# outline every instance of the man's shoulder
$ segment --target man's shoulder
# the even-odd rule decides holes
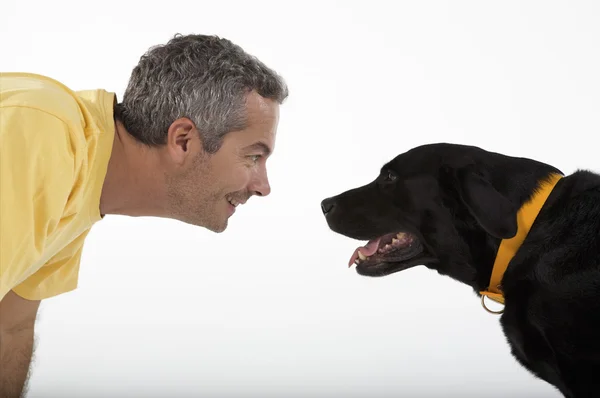
[[[32,73],[25,73],[12,72],[8,73],[0,73],[0,108],[26,108],[36,112],[41,112],[49,114],[61,120],[71,127],[76,127],[83,123],[83,116],[78,103],[78,99],[76,93],[64,84],[56,80],[49,77]]]

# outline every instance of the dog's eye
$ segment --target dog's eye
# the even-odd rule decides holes
[[[395,181],[397,177],[396,174],[391,171],[386,171],[384,174],[384,182],[391,182]]]

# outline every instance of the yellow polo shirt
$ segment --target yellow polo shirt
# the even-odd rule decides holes
[[[102,218],[99,208],[100,196],[111,152],[114,135],[113,107],[116,100],[115,94],[101,90],[73,91],[59,82],[44,76],[27,73],[0,73],[0,301],[10,290],[27,299],[41,300],[73,290],[77,285],[80,262],[84,241],[93,224]]]

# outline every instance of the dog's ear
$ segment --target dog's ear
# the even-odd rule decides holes
[[[465,204],[469,211],[485,231],[495,237],[502,239],[510,238],[516,235],[517,229],[517,210],[513,203],[506,197],[496,190],[490,181],[477,172],[474,166],[470,165],[454,171],[458,182],[458,187],[462,202]]]

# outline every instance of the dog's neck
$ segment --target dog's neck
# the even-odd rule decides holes
[[[511,238],[502,240],[496,254],[492,269],[489,285],[485,290],[480,291],[482,298],[487,297],[499,303],[504,304],[504,295],[502,291],[501,281],[506,270],[510,262],[517,252],[526,238],[538,215],[557,183],[563,176],[557,173],[552,173],[548,178],[541,182],[529,201],[525,202],[520,208],[517,214],[517,219],[518,229],[516,235]]]

